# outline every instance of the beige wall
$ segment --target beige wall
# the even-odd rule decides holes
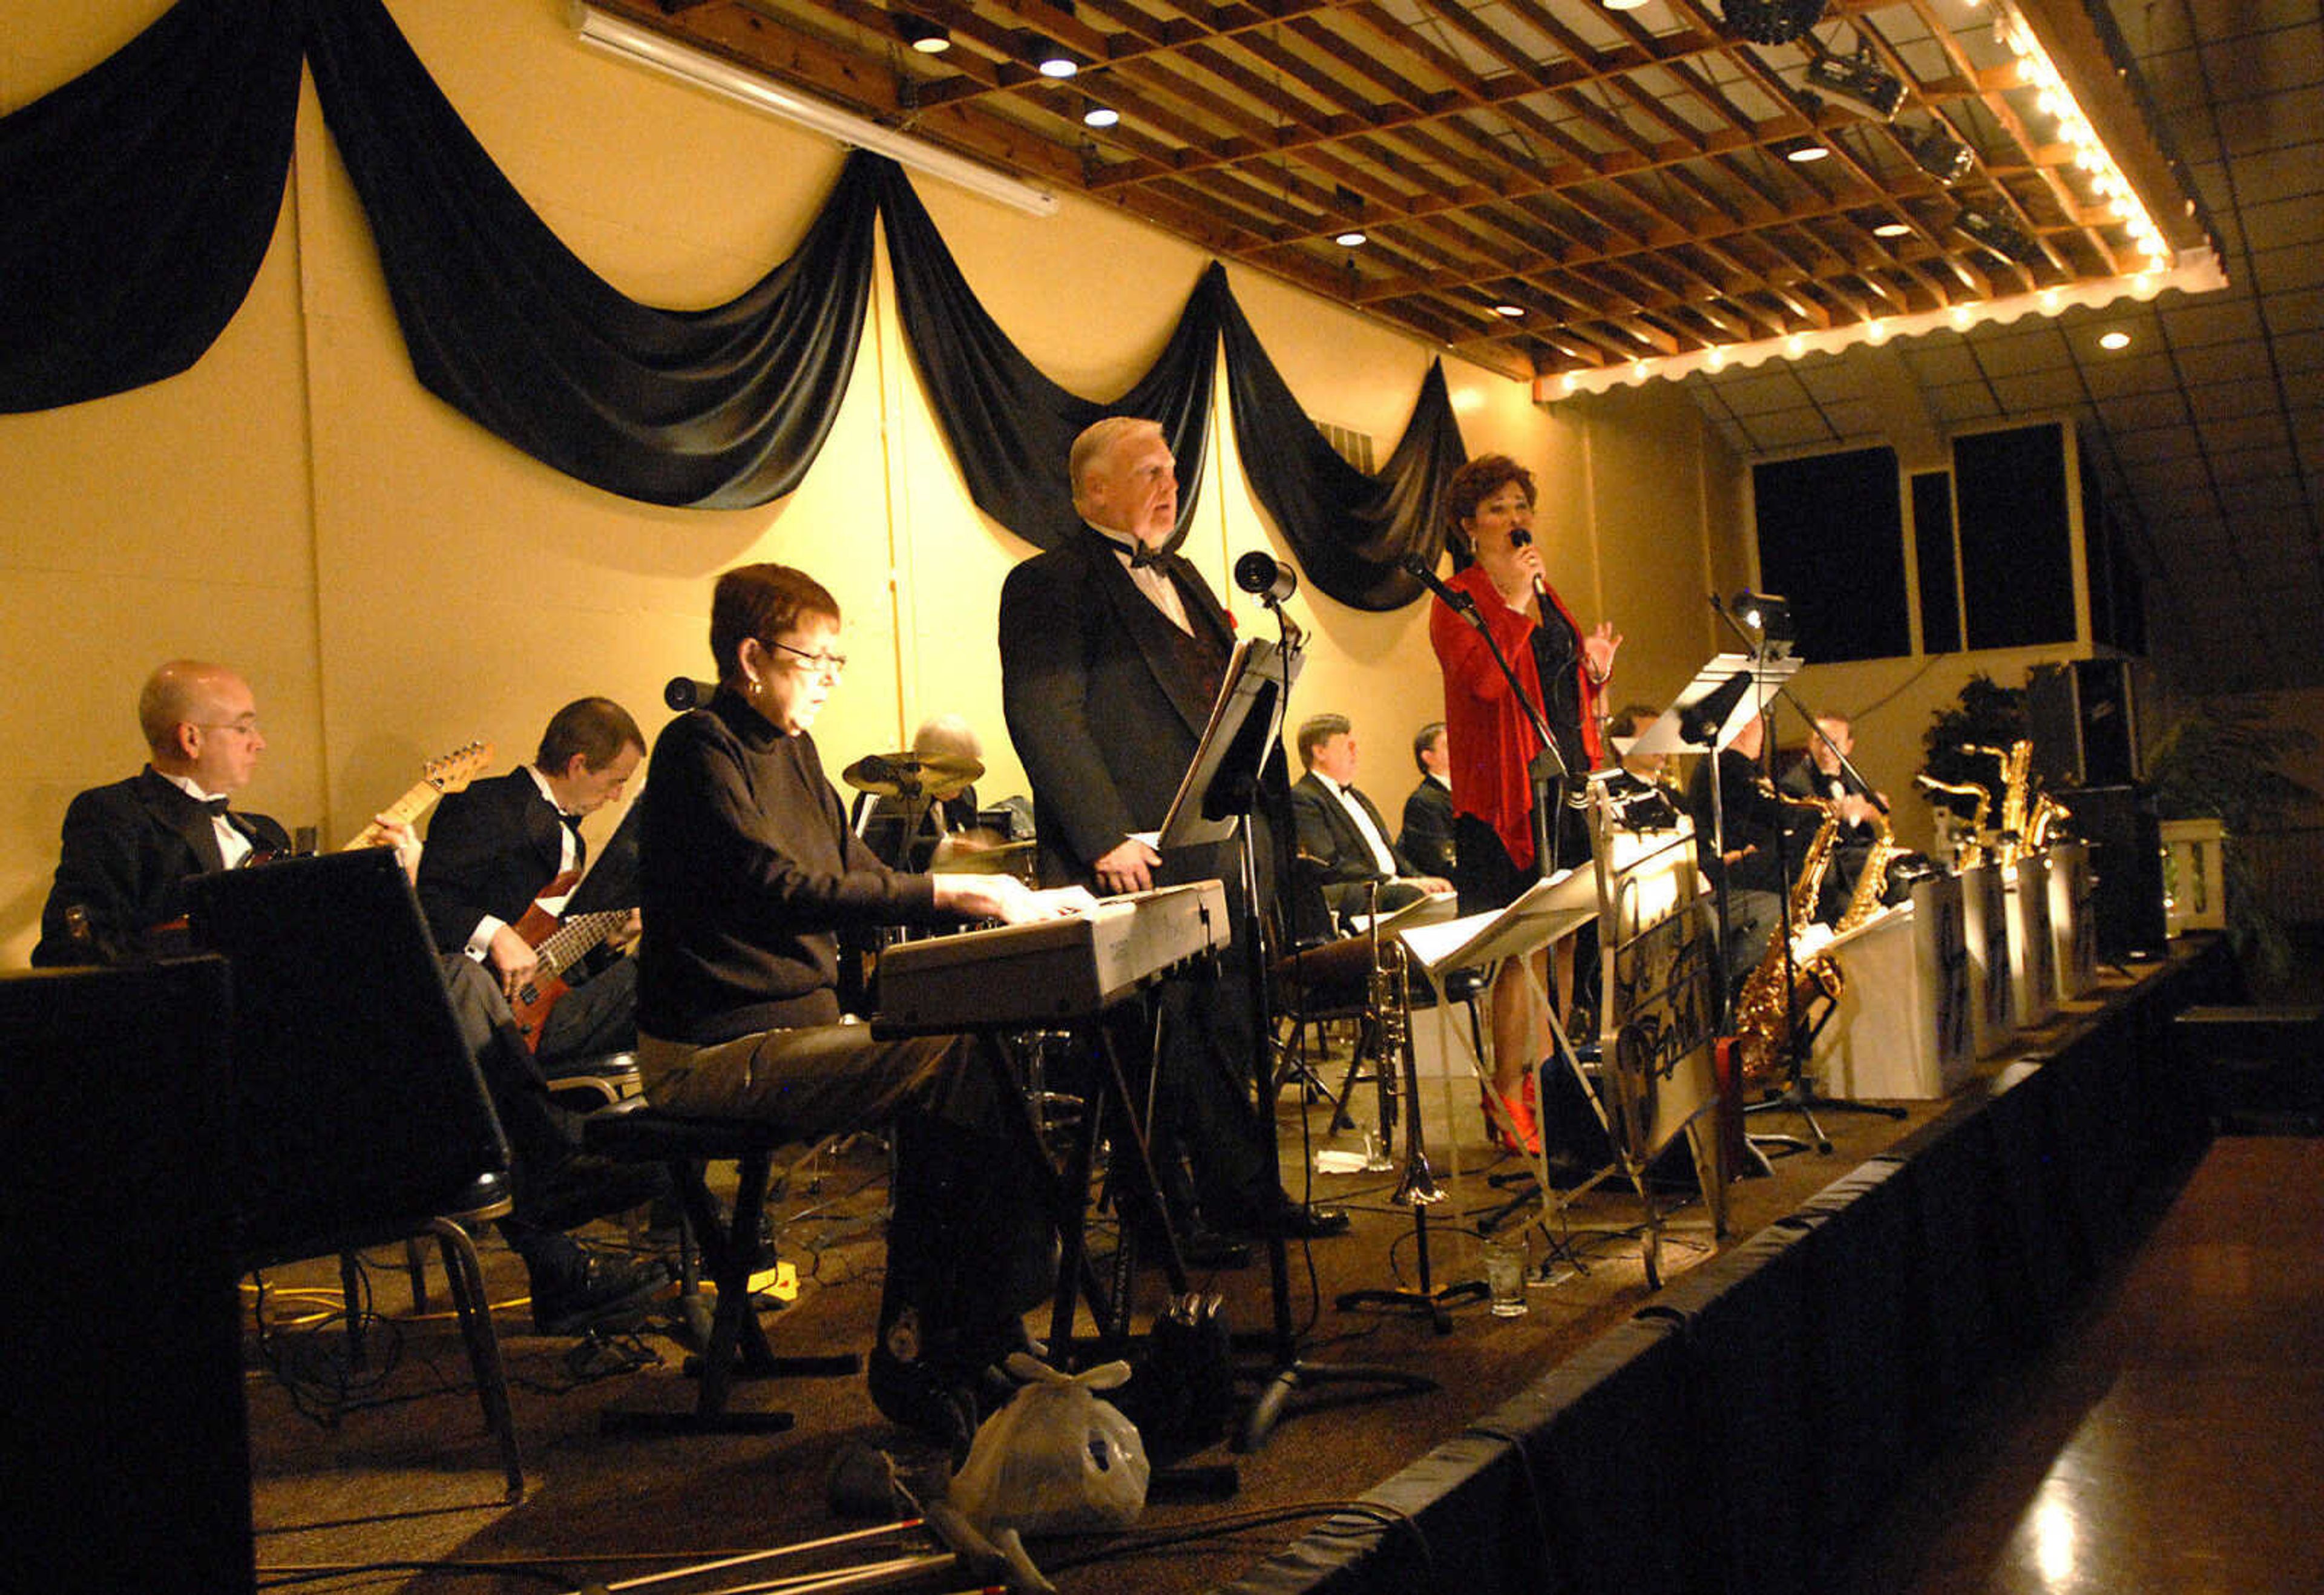
[[[482,735],[498,742],[501,768],[526,756],[549,711],[580,692],[609,692],[654,727],[662,681],[708,668],[704,637],[710,578],[742,559],[779,558],[815,569],[847,609],[851,675],[817,732],[831,765],[897,743],[924,715],[958,709],[984,729],[992,795],[1023,788],[1001,730],[993,620],[1001,579],[1028,548],[973,509],[905,358],[884,278],[838,428],[798,492],[762,510],[705,512],[643,507],[563,478],[485,434],[417,387],[393,324],[366,228],[309,95],[280,229],[250,298],[218,345],[191,372],[150,389],[55,412],[0,419],[0,663],[21,687],[9,722],[30,753],[0,777],[0,963],[21,963],[32,940],[70,793],[135,770],[134,691],[154,661],[185,652],[235,662],[254,679],[272,746],[246,805],[341,840],[413,779],[426,756]],[[394,17],[479,138],[567,244],[626,293],[677,308],[722,301],[790,251],[838,170],[839,152],[822,142],[584,51],[565,31],[558,0],[390,0]],[[1700,595],[1738,580],[1739,474],[1675,389],[1542,411],[1519,383],[1448,360],[1448,379],[1469,448],[1513,452],[1541,476],[1553,577],[1585,624],[1610,616],[1627,634],[1618,691],[1659,701],[1714,642]],[[1093,397],[1116,393],[1151,362],[1206,260],[1106,207],[1068,198],[1059,217],[1038,221],[927,181],[919,189],[976,293],[1046,373]],[[1367,782],[1392,810],[1408,784],[1407,736],[1442,706],[1422,609],[1363,615],[1303,591],[1292,609],[1316,641],[1294,712],[1346,711],[1370,750]],[[1309,413],[1393,442],[1434,350],[1261,276],[1236,269],[1232,283],[1259,336]],[[165,8],[165,0],[0,1],[0,109],[13,108],[100,60]],[[1222,412],[1189,551],[1222,595],[1235,553],[1281,545],[1246,489]],[[1233,594],[1246,631],[1265,617]]]

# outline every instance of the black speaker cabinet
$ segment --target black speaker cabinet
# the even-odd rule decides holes
[[[2095,659],[2035,666],[2027,675],[2026,702],[2034,772],[2047,787],[2101,788],[2130,784],[2141,776],[2129,662],[2122,659]]]
[[[0,1323],[19,1370],[0,1437],[10,1518],[29,1531],[11,1537],[7,1587],[44,1592],[253,1590],[251,1493],[228,1183],[233,1154],[226,1037],[229,980],[224,960],[201,957],[137,969],[37,972],[0,977],[0,1052],[8,1074],[0,1099],[0,1278],[8,1282]]]
[[[2118,963],[2134,956],[2163,954],[2167,945],[2162,842],[2152,797],[2141,788],[2127,784],[2065,789],[2056,794],[2071,812],[2073,830],[2088,843],[2094,880],[2093,901],[2098,956],[2105,962]]]

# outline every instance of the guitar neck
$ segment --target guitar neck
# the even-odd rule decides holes
[[[541,968],[557,974],[590,953],[628,920],[630,909],[611,909],[583,915],[569,920],[540,944],[535,950]]]
[[[382,844],[387,838],[381,819],[393,820],[408,826],[429,810],[441,796],[442,787],[435,779],[424,778],[387,807],[345,846],[345,852]]]

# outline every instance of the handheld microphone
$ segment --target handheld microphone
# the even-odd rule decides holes
[[[1475,601],[1469,595],[1452,588],[1436,575],[1432,566],[1416,554],[1407,553],[1398,560],[1400,567],[1419,581],[1438,599],[1457,613],[1474,618],[1476,613]]]
[[[1296,571],[1286,563],[1278,561],[1264,550],[1254,550],[1239,557],[1233,567],[1233,577],[1239,588],[1259,597],[1263,604],[1272,606],[1285,602],[1296,593],[1298,582]]]
[[[673,711],[681,713],[707,703],[716,691],[716,683],[701,681],[681,676],[670,679],[665,686],[663,698],[667,706]]]

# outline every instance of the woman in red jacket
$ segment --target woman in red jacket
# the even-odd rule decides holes
[[[1541,709],[1566,768],[1575,778],[1603,762],[1599,701],[1622,638],[1605,622],[1585,634],[1545,579],[1542,557],[1531,533],[1536,489],[1531,473],[1504,455],[1488,455],[1467,463],[1447,486],[1444,509],[1458,570],[1448,585],[1471,595],[1530,704]],[[1477,630],[1438,599],[1431,605],[1431,640],[1443,674],[1455,816],[1455,881],[1463,915],[1504,907],[1548,871],[1535,855],[1529,766],[1541,743],[1530,720]],[[1534,1152],[1540,1145],[1531,1065],[1546,1052],[1545,1013],[1523,969],[1514,961],[1503,964],[1492,987],[1493,1090],[1508,1126],[1495,1125],[1496,1135]],[[1562,804],[1552,830],[1555,868],[1574,868],[1590,861],[1587,829],[1580,811]],[[1563,1001],[1572,984],[1572,945],[1561,943],[1557,988]],[[1535,958],[1536,981],[1545,989],[1546,956]]]

